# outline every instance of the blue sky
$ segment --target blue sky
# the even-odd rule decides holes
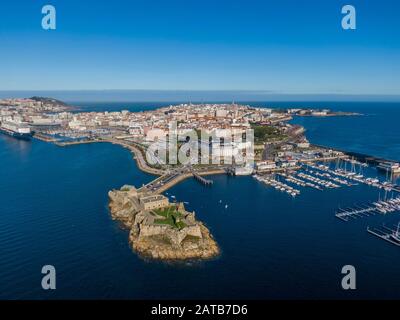
[[[274,93],[292,93],[371,94],[394,95],[400,94],[400,4],[397,0],[340,1],[334,0],[227,1],[223,0],[181,1],[115,0],[111,1],[3,0],[0,4],[0,90],[72,90],[115,89],[200,90],[263,90]],[[41,7],[46,4],[53,4],[57,10],[57,30],[47,32],[41,28]],[[341,28],[341,7],[346,4],[354,5],[357,11],[357,30],[347,32]]]

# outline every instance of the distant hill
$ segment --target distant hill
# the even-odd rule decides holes
[[[46,104],[50,104],[54,105],[63,106],[67,107],[69,105],[64,102],[53,98],[42,97],[36,96],[32,96],[34,97],[29,98],[35,101],[37,101],[42,102]]]

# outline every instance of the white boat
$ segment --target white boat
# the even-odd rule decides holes
[[[8,135],[21,139],[27,139],[27,140],[31,138],[32,134],[30,127],[26,124],[21,122],[9,121],[3,121],[0,126],[0,131]]]
[[[399,224],[398,224],[396,232],[395,232],[390,235],[392,239],[398,242],[400,242],[400,221]]]
[[[253,172],[253,168],[249,166],[244,166],[246,167],[235,167],[234,170],[235,175],[238,176],[251,175]]]
[[[388,172],[395,173],[400,173],[400,165],[399,163],[389,162],[382,162],[378,164],[377,168]]]

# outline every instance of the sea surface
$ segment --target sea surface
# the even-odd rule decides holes
[[[384,195],[375,188],[362,185],[320,192],[303,188],[301,195],[294,198],[270,188],[250,177],[213,176],[214,185],[207,188],[192,179],[183,182],[168,191],[168,196],[174,195],[178,201],[188,202],[187,209],[195,211],[198,218],[208,226],[222,250],[221,257],[208,261],[173,264],[143,260],[132,251],[128,243],[128,231],[111,219],[108,209],[107,191],[125,184],[140,186],[154,178],[138,169],[129,151],[119,146],[104,143],[62,147],[35,140],[26,142],[0,134],[0,299],[193,299],[221,299],[242,298],[267,299],[294,298],[317,299],[400,298],[400,248],[374,237],[366,232],[367,226],[399,223],[399,213],[370,217],[347,222],[339,221],[334,215],[336,208],[375,200]],[[258,106],[289,107],[308,106],[363,113],[363,116],[323,118],[299,117],[292,121],[305,126],[311,142],[392,159],[400,160],[400,104],[390,103],[303,102],[299,103],[253,103]],[[87,110],[146,110],[165,105],[167,103],[85,103],[80,106]],[[54,265],[57,273],[57,290],[44,291],[41,287],[41,270],[43,265]],[[341,270],[344,265],[354,265],[357,273],[357,290],[344,291],[341,287]],[[365,172],[372,176],[380,175],[373,168]]]

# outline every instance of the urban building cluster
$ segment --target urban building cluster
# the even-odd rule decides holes
[[[256,160],[255,168],[259,170],[268,170],[276,168],[295,167],[298,161],[321,157],[331,157],[333,151],[312,148],[304,135],[304,127],[288,123],[294,115],[316,115],[320,116],[330,114],[330,110],[287,109],[261,108],[233,103],[216,104],[208,103],[194,104],[190,103],[168,106],[153,110],[134,112],[128,110],[116,111],[86,112],[57,100],[49,98],[34,97],[29,99],[8,99],[0,100],[0,124],[11,132],[18,131],[20,135],[26,135],[30,132],[40,139],[65,143],[77,141],[89,141],[105,139],[117,139],[136,143],[145,150],[151,145],[157,145],[158,152],[164,150],[164,156],[169,148],[167,141],[173,135],[180,144],[190,141],[196,142],[198,148],[203,150],[212,144],[209,156],[224,158],[246,156]],[[162,152],[151,155],[153,164],[164,165],[167,161],[161,161]],[[253,172],[254,164],[249,168],[240,168],[237,173],[249,174]],[[190,138],[193,133],[198,137],[194,141]]]

